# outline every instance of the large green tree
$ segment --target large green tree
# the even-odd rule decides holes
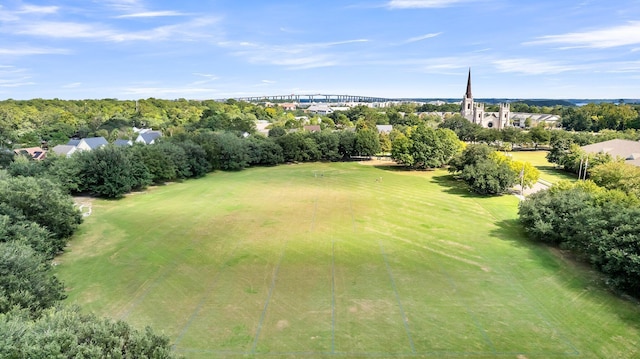
[[[42,310],[50,307],[66,297],[62,283],[53,275],[52,266],[41,256],[28,246],[20,243],[12,242],[0,243],[0,313],[6,313],[13,309],[27,309],[34,315],[39,314]]]
[[[398,163],[415,169],[436,168],[442,166],[451,160],[462,148],[462,144],[452,130],[444,128],[434,129],[423,124],[417,126],[408,128],[405,134],[393,133],[391,157]]]
[[[0,357],[5,358],[138,358],[150,358],[161,359],[174,357],[168,338],[164,336],[156,334],[148,327],[141,331],[135,329],[125,322],[102,319],[90,314],[85,314],[75,307],[60,307],[46,310],[39,318],[32,319],[22,312],[18,311],[0,315]]]
[[[50,231],[56,239],[64,239],[72,235],[82,220],[79,210],[75,207],[71,198],[55,183],[45,178],[21,177],[0,179],[0,204],[4,204],[15,209],[27,219],[36,223]],[[59,241],[56,250],[62,250],[66,241]]]
[[[126,153],[124,148],[112,146],[105,146],[94,150],[80,152],[76,156],[81,169],[80,173],[82,180],[82,185],[81,190],[86,191],[96,196],[108,198],[119,198],[131,191],[134,186],[134,182],[132,174],[132,165],[129,157]]]
[[[380,144],[378,135],[377,131],[372,128],[361,128],[356,132],[354,149],[356,154],[369,157],[374,155],[380,151]]]

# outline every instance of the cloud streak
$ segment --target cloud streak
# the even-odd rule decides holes
[[[23,48],[18,47],[14,48],[0,48],[0,55],[17,56],[39,55],[56,54],[70,54],[69,50],[64,49],[46,48],[23,47]]]
[[[115,17],[120,19],[133,18],[145,18],[166,17],[171,17],[188,16],[189,14],[179,12],[175,11],[148,11],[146,12],[140,12],[122,15]]]
[[[443,8],[457,5],[465,2],[474,1],[472,0],[392,0],[387,3],[387,7],[391,9],[405,9],[428,8]]]
[[[579,70],[581,66],[575,66],[561,64],[554,62],[548,62],[525,58],[512,58],[514,59],[494,60],[493,64],[499,72],[512,73],[519,73],[527,75],[557,74],[563,72]]]
[[[432,38],[436,37],[442,34],[442,32],[437,32],[439,33],[431,33],[420,36],[414,37],[408,39],[403,42],[404,44],[417,42]]]
[[[593,48],[600,49],[640,44],[640,21],[633,21],[624,25],[583,32],[572,32],[564,34],[543,36],[533,41],[523,43],[527,45],[552,44],[562,44],[567,45],[567,48]]]
[[[332,51],[333,47],[370,42],[366,39],[355,39],[351,40],[317,43],[308,43],[285,45],[274,45],[249,42],[220,42],[218,45],[224,48],[231,48],[233,55],[246,58],[249,63],[266,64],[286,67],[292,69],[304,69],[337,66],[344,62],[345,53],[338,51]]]

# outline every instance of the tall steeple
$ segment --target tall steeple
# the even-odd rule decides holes
[[[466,92],[466,97],[470,99],[471,97],[472,99],[471,84],[471,76],[470,69],[469,67],[468,78]]]
[[[460,110],[461,115],[470,121],[474,122],[474,110],[475,108],[471,90],[471,78],[470,67],[469,69],[468,78],[466,92],[462,100],[461,105],[461,112]]]

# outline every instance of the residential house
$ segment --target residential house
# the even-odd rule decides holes
[[[580,148],[587,153],[605,153],[609,154],[614,158],[620,158],[624,159],[626,163],[637,166],[640,166],[640,141],[635,141],[619,139],[615,139],[584,146]]]
[[[70,140],[66,145],[75,146],[77,150],[92,150],[108,145],[107,140],[103,137],[90,137],[92,138],[74,139]]]
[[[108,145],[107,140],[103,137],[93,137],[91,138],[76,139],[72,139],[65,145],[61,145],[55,146],[52,150],[55,154],[64,155],[70,157],[74,152],[79,151],[88,151],[92,150]]]
[[[334,111],[332,108],[325,104],[320,104],[316,105],[311,105],[308,109],[307,107],[307,112],[314,113],[320,115],[327,115],[333,113]]]
[[[147,145],[155,143],[155,140],[161,137],[162,137],[162,133],[159,131],[147,130],[149,131],[145,131],[139,132],[138,136],[135,141],[135,142],[139,143],[143,143]]]
[[[122,139],[117,139],[113,144],[118,147],[123,147],[132,146],[133,144],[134,143],[130,140]]]
[[[284,109],[282,110],[289,111],[295,111],[297,108],[297,104],[295,103],[282,103],[278,105],[282,108]]]
[[[303,127],[305,131],[310,132],[319,132],[321,131],[321,127],[318,125],[307,125]]]
[[[41,160],[45,158],[46,156],[46,151],[40,147],[31,147],[29,148],[25,148],[15,149],[14,152],[17,155],[21,155],[29,157],[35,160]]]
[[[69,157],[77,150],[76,146],[68,145],[58,145],[54,147],[50,150],[59,155],[63,155],[64,156]]]

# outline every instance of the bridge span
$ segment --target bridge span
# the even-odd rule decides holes
[[[377,97],[353,95],[320,94],[319,94],[292,94],[288,95],[260,96],[231,98],[238,101],[251,102],[263,102],[261,101],[278,102],[317,103],[360,103],[384,102],[407,101],[411,101],[407,99],[396,99]],[[229,99],[221,99],[223,101]]]

